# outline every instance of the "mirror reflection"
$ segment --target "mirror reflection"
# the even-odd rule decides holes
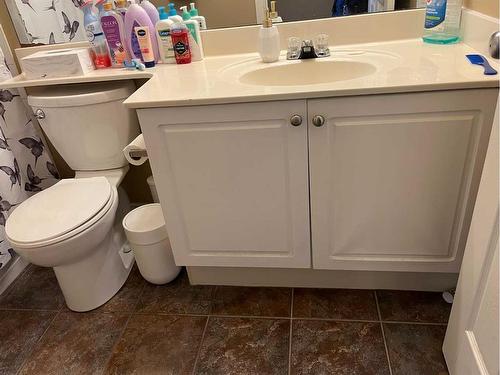
[[[236,1],[224,0],[198,0],[196,4],[200,14],[206,18],[209,29],[254,25],[263,23],[266,8],[271,11],[274,23],[347,16],[378,12],[404,10],[425,7],[425,0],[278,0],[274,1],[264,0],[240,0]],[[189,0],[177,0],[176,6],[189,6]],[[165,2],[161,0],[150,0],[158,6],[164,6]]]

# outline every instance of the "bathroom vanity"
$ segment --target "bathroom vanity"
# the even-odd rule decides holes
[[[430,272],[458,272],[485,149],[491,125],[497,89],[484,89],[317,99],[140,110],[139,115],[161,201],[164,205],[176,263],[189,266],[206,266],[300,268],[339,270]]]

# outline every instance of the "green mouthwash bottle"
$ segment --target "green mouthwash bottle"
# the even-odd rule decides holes
[[[462,0],[426,0],[425,28],[423,38],[424,42],[436,44],[448,44],[457,43],[460,39],[460,23],[462,4]]]

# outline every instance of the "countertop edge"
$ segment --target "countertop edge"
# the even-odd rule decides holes
[[[178,100],[141,101],[125,99],[124,104],[127,108],[134,109],[146,109],[176,107],[233,104],[237,103],[256,102],[277,101],[303,99],[313,99],[333,97],[386,94],[425,92],[453,90],[481,89],[486,88],[499,88],[499,81],[488,80],[484,81],[460,82],[399,86],[373,87],[375,88],[338,89],[315,91],[298,91],[287,93],[269,94],[242,96],[217,97],[202,99]]]
[[[154,72],[144,71],[131,71],[121,70],[118,75],[117,72],[105,72],[109,74],[100,76],[92,74],[83,76],[66,77],[62,77],[43,79],[26,79],[22,73],[0,83],[0,89],[14,89],[31,87],[50,86],[65,84],[92,83],[99,82],[104,82],[124,80],[147,79],[154,77]]]

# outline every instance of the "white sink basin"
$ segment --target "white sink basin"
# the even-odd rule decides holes
[[[333,84],[338,87],[347,87],[351,81],[362,80],[376,83],[380,71],[388,71],[399,66],[400,56],[383,51],[371,50],[337,49],[332,50],[332,56],[324,58],[305,60],[287,60],[283,54],[278,62],[267,64],[262,62],[259,57],[247,58],[235,63],[227,65],[218,71],[219,76],[229,83],[237,85],[252,86],[258,89],[287,91],[291,86],[299,90],[303,88],[313,89],[331,88]]]
[[[292,61],[279,65],[272,65],[247,72],[239,77],[239,81],[244,84],[268,86],[297,86],[321,84],[332,82],[348,80],[363,77],[372,74],[376,72],[376,67],[370,63],[354,61],[341,61],[313,59],[309,60]]]

